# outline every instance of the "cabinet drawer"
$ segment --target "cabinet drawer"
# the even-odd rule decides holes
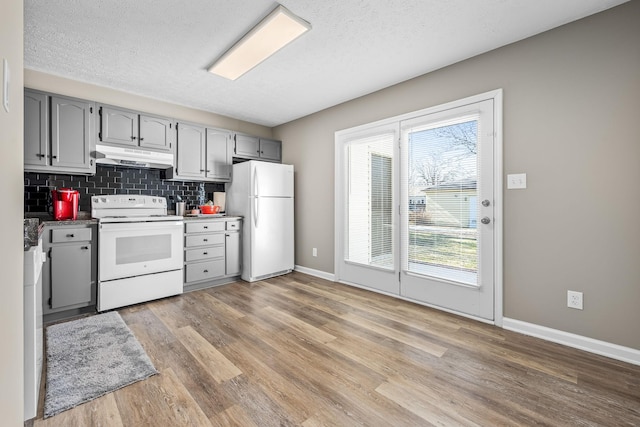
[[[225,237],[223,233],[218,233],[214,234],[186,235],[186,241],[185,246],[188,247],[202,246],[215,245],[219,245],[224,244],[224,239]]]
[[[79,229],[63,227],[59,229],[55,229],[51,230],[51,243],[74,242],[86,241],[90,241],[92,237],[90,228],[83,228]]]
[[[185,262],[195,261],[216,258],[225,256],[225,248],[222,246],[218,246],[214,247],[207,247],[203,248],[186,250],[185,253]]]
[[[219,277],[224,276],[225,272],[225,263],[224,259],[214,260],[186,265],[186,282],[191,282],[209,279],[213,279]]]
[[[239,230],[240,228],[240,221],[227,221],[226,224],[226,230]]]
[[[224,231],[225,229],[225,225],[224,221],[203,222],[201,221],[191,221],[186,223],[186,233],[199,233],[203,232]]]

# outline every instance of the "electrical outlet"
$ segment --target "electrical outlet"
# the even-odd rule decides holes
[[[314,248],[313,247],[312,252],[313,257],[317,257],[317,248]]]
[[[567,307],[582,310],[583,308],[583,294],[582,292],[572,291],[568,290],[570,291],[567,291]]]

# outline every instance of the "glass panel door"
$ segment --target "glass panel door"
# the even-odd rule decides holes
[[[493,319],[493,173],[493,100],[489,100],[444,110],[401,122],[402,147],[407,147],[402,152],[402,205],[405,213],[402,217],[402,295],[440,307],[489,319]]]

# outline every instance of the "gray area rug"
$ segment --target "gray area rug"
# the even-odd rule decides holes
[[[61,412],[158,373],[144,350],[117,312],[110,312],[46,327],[47,349],[47,367],[44,418],[55,415]]]

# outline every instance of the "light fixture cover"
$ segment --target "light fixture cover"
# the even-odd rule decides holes
[[[235,44],[212,65],[208,71],[231,80],[235,80],[300,36],[311,29],[311,25],[291,12],[280,4],[266,17]]]

